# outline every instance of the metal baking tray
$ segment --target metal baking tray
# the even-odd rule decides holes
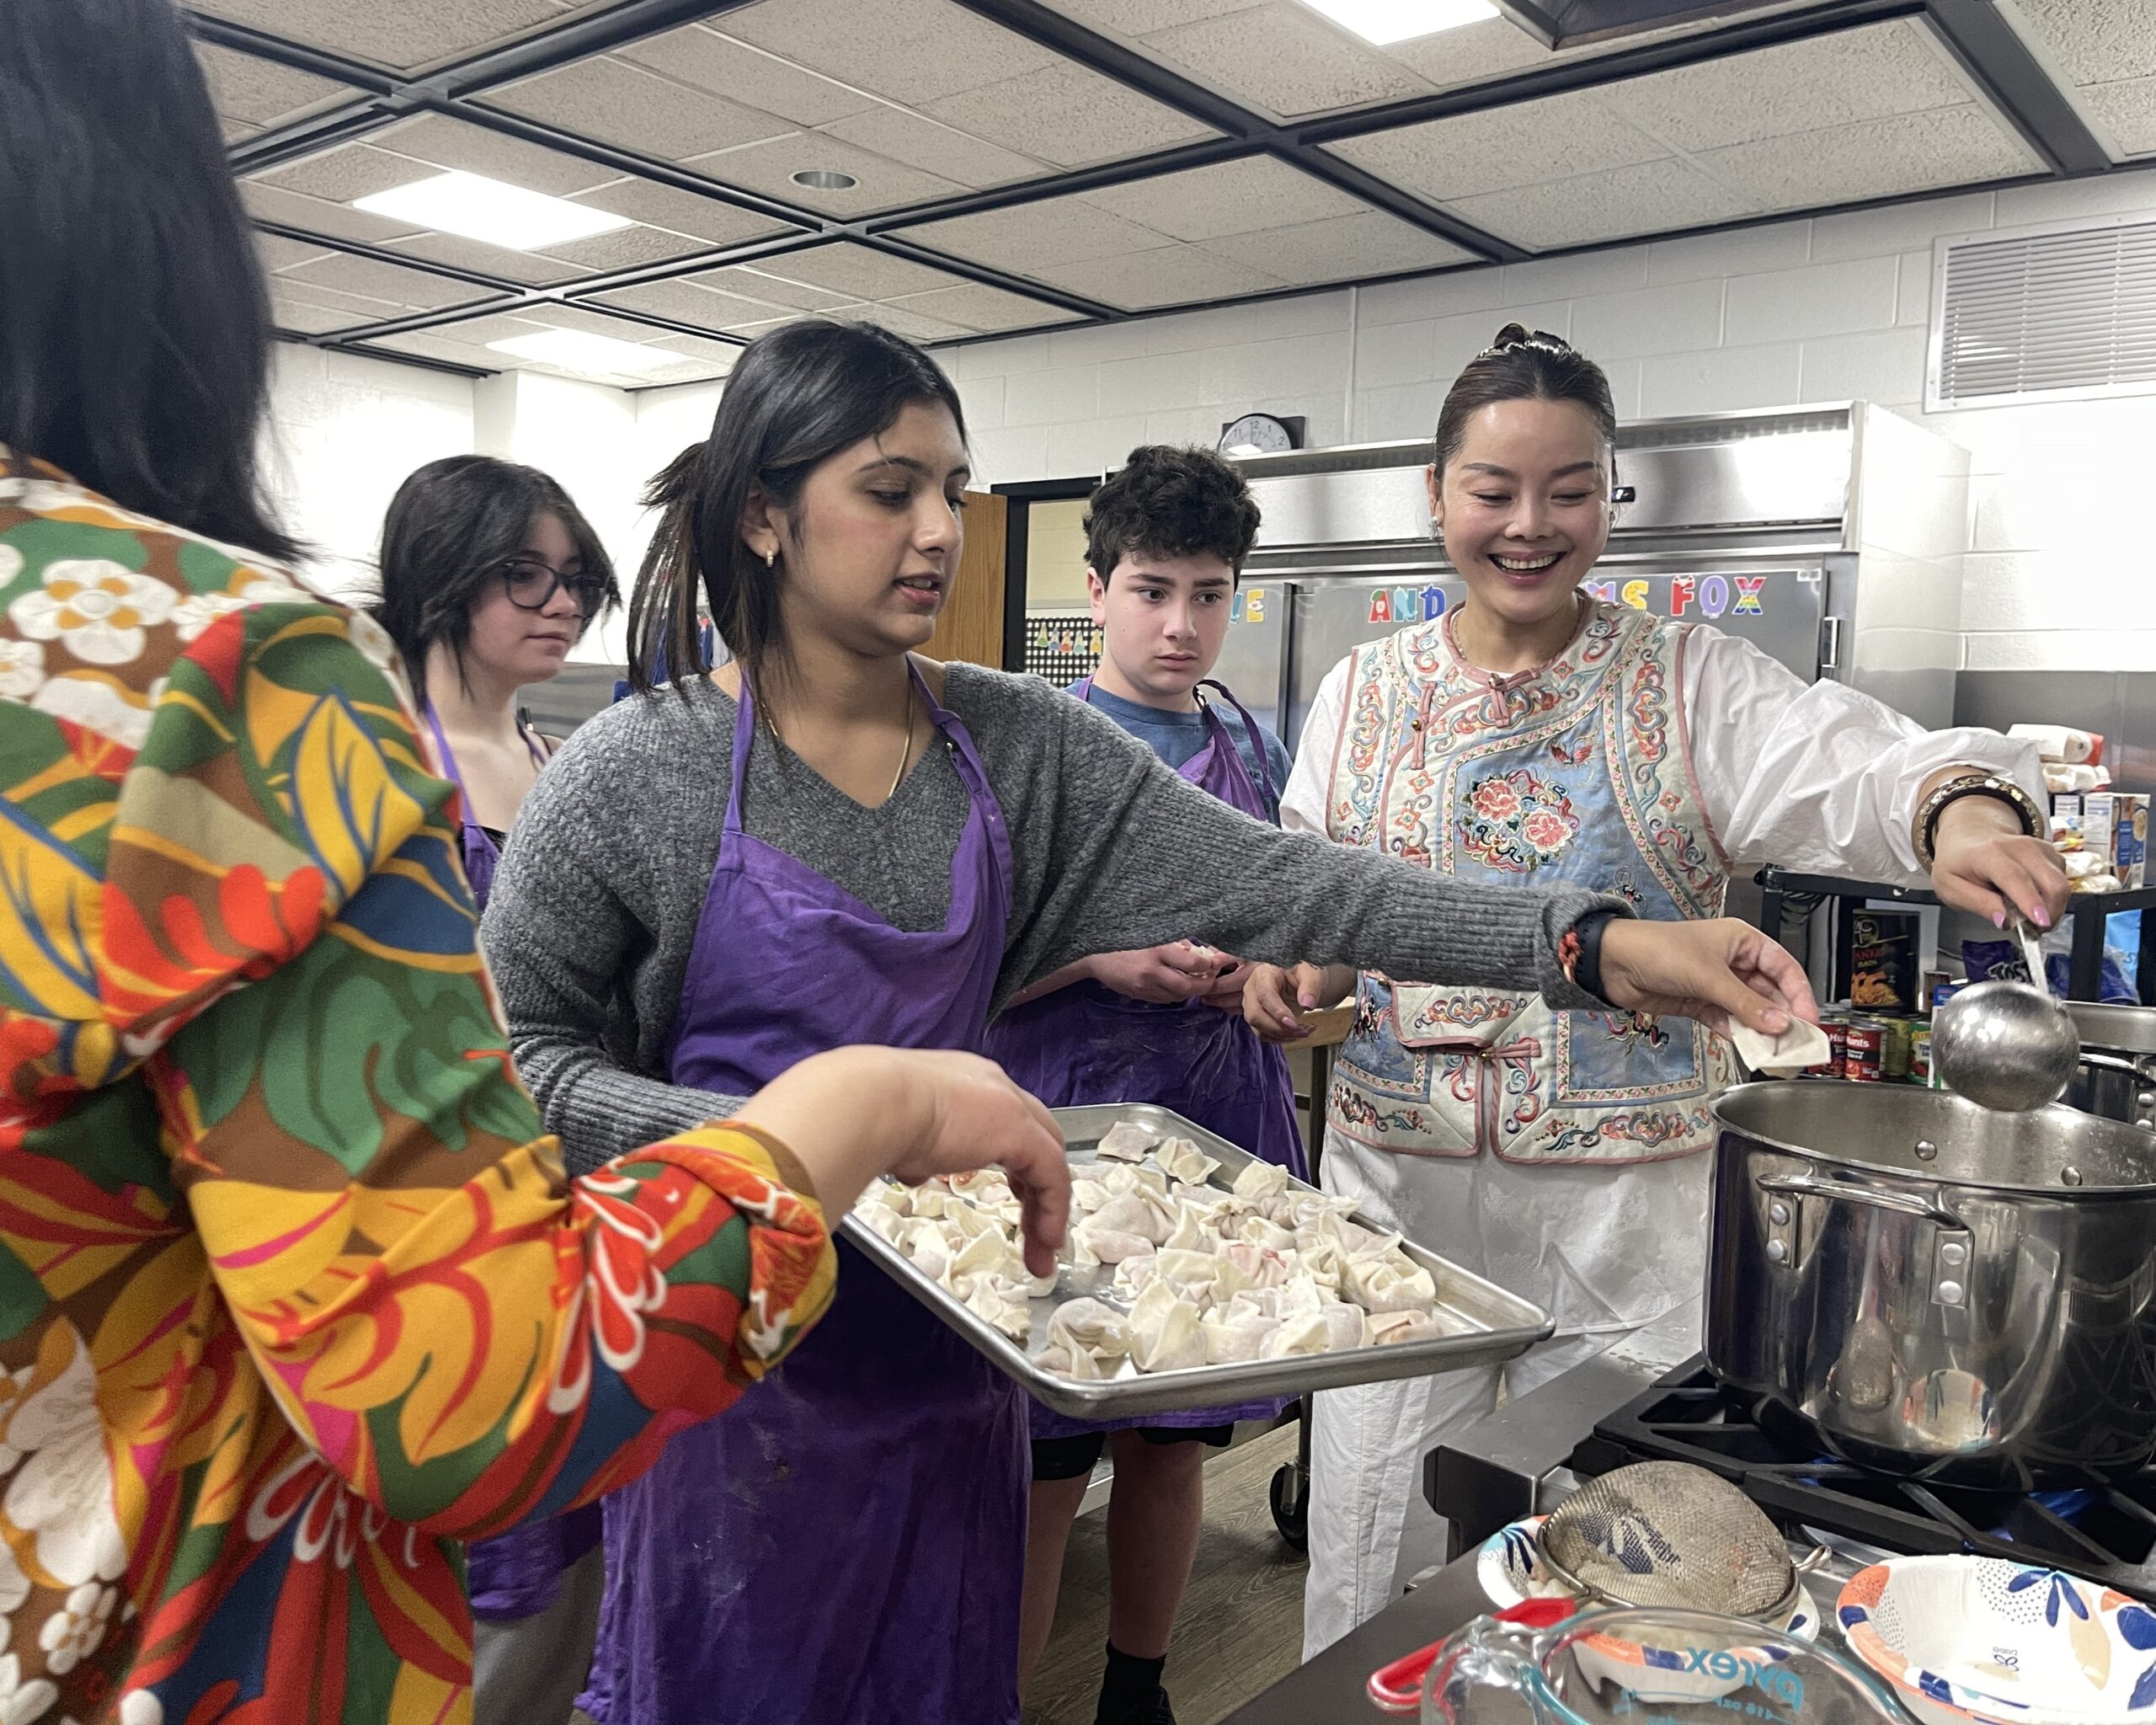
[[[1036,1398],[1061,1414],[1081,1419],[1108,1419],[1234,1405],[1362,1383],[1420,1376],[1508,1360],[1553,1333],[1554,1320],[1537,1306],[1407,1241],[1403,1248],[1417,1263],[1430,1269],[1438,1287],[1438,1307],[1466,1331],[1422,1342],[1142,1374],[1127,1362],[1117,1378],[1081,1381],[1045,1370],[1038,1363],[1052,1311],[1065,1300],[1090,1296],[1125,1305],[1108,1293],[1115,1267],[1061,1268],[1054,1295],[1032,1301],[1033,1333],[1022,1346],[994,1328],[914,1265],[897,1248],[849,1215],[844,1225],[847,1237],[904,1288]],[[1252,1155],[1164,1108],[1144,1103],[1116,1103],[1055,1109],[1074,1172],[1096,1162],[1097,1142],[1114,1124],[1128,1119],[1158,1134],[1189,1138],[1221,1164],[1208,1183],[1225,1191]],[[1357,1216],[1366,1226],[1389,1232],[1381,1222]],[[1315,1189],[1290,1178],[1294,1189]]]

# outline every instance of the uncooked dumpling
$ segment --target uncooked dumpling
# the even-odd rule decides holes
[[[1827,1063],[1832,1053],[1826,1033],[1815,1024],[1793,1018],[1790,1027],[1778,1035],[1771,1036],[1732,1020],[1730,1034],[1743,1065],[1755,1073],[1769,1077],[1788,1077]]]
[[[1001,1284],[984,1278],[966,1298],[967,1307],[1007,1337],[1022,1343],[1029,1338],[1031,1331],[1031,1312],[1022,1291],[1016,1298],[1006,1292]]]
[[[1177,1137],[1166,1140],[1153,1154],[1152,1163],[1172,1180],[1190,1186],[1202,1186],[1220,1163],[1205,1154],[1193,1140]]]
[[[1195,1206],[1187,1204],[1177,1205],[1177,1220],[1171,1231],[1162,1242],[1163,1248],[1210,1252],[1217,1249],[1222,1242],[1219,1235],[1205,1225]]]
[[[1151,1372],[1175,1370],[1203,1365],[1207,1354],[1198,1309],[1193,1301],[1178,1297],[1167,1280],[1157,1279],[1134,1302],[1129,1321],[1131,1359],[1141,1370]]]
[[[1279,1327],[1278,1320],[1267,1315],[1259,1307],[1237,1299],[1219,1311],[1209,1313],[1201,1320],[1205,1338],[1207,1363],[1214,1365],[1249,1361],[1258,1358],[1266,1339]]]
[[[1283,1321],[1278,1328],[1265,1338],[1260,1351],[1260,1359],[1273,1359],[1326,1352],[1331,1343],[1331,1327],[1321,1313],[1315,1312]]]
[[[1428,1269],[1415,1265],[1402,1254],[1396,1253],[1386,1258],[1351,1260],[1346,1267],[1342,1284],[1359,1304],[1373,1313],[1428,1310],[1437,1300],[1434,1280]]]
[[[1153,1253],[1155,1244],[1144,1235],[1102,1226],[1097,1216],[1081,1224],[1073,1231],[1085,1254],[1090,1254],[1097,1263],[1120,1263],[1130,1258]]]
[[[1232,1188],[1236,1196],[1255,1200],[1275,1197],[1287,1191],[1289,1177],[1285,1167],[1262,1162],[1254,1161],[1245,1167],[1234,1181]]]
[[[1118,1121],[1103,1135],[1097,1146],[1097,1156],[1113,1161],[1135,1162],[1142,1158],[1157,1140],[1158,1135],[1133,1121]]]

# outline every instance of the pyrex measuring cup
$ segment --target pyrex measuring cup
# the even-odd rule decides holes
[[[1688,1611],[1651,1609],[1586,1612],[1537,1633],[1481,1617],[1453,1638],[1432,1667],[1422,1693],[1422,1725],[1902,1725],[1900,1710],[1878,1680],[1838,1653],[1737,1619]]]

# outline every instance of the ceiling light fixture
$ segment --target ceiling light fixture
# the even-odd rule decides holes
[[[818,169],[805,169],[792,174],[790,178],[793,183],[806,189],[824,191],[843,191],[854,189],[859,183],[856,176],[839,171]]]
[[[353,200],[354,208],[512,249],[531,249],[590,237],[633,225],[629,218],[469,173],[451,171]]]
[[[1384,46],[1498,17],[1498,8],[1488,0],[1305,0],[1305,3],[1373,45]]]
[[[579,372],[633,375],[661,370],[680,363],[681,355],[588,332],[556,328],[486,344],[490,350]]]

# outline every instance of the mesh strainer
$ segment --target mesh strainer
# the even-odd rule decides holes
[[[1652,1462],[1622,1467],[1593,1480],[1552,1513],[1540,1531],[1538,1545],[1555,1578],[1577,1593],[1622,1605],[1680,1607],[1763,1621],[1786,1616],[1798,1600],[1798,1574],[1779,1530],[1738,1487],[1704,1469],[1682,1463]]]

